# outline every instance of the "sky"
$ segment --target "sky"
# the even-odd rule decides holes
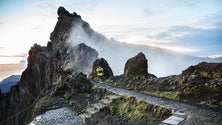
[[[105,35],[106,37],[115,39],[117,41],[135,44],[152,46],[170,50],[176,52],[201,57],[211,57],[213,58],[222,56],[222,0],[0,0],[0,64],[7,63],[18,63],[21,59],[26,59],[27,53],[31,46],[35,43],[42,45],[46,45],[49,40],[50,34],[53,30],[57,21],[57,9],[59,6],[63,6],[70,12],[76,12],[81,15],[82,19],[89,23],[94,30]]]

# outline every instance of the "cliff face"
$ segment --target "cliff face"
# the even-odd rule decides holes
[[[75,47],[66,41],[70,34],[70,29],[77,24],[81,24],[89,35],[91,31],[88,24],[82,20],[80,16],[75,13],[71,14],[62,7],[60,7],[57,12],[59,16],[58,21],[53,32],[52,33],[50,38],[51,40],[46,47],[35,44],[29,51],[28,62],[27,68],[25,70],[22,74],[21,79],[16,86],[11,88],[10,92],[4,94],[0,94],[0,124],[9,125],[15,125],[28,123],[32,115],[32,111],[35,105],[35,104],[50,87],[55,84],[60,84],[67,76],[67,72],[71,71],[82,72],[86,73],[90,71],[92,66],[93,61],[98,57],[98,52],[84,44],[80,44]],[[77,66],[81,64],[81,67]]]

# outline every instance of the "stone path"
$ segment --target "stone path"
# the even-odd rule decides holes
[[[182,121],[182,122],[179,123],[175,122],[175,124],[194,125],[222,125],[222,112],[217,112],[209,109],[205,109],[194,105],[192,105],[177,101],[165,99],[160,97],[156,97],[138,92],[117,87],[101,83],[93,82],[92,80],[92,83],[96,85],[100,88],[104,88],[107,89],[107,90],[120,95],[127,96],[129,95],[134,97],[138,99],[142,99],[143,101],[148,103],[150,104],[164,106],[168,108],[174,109],[179,111],[183,111],[183,112],[175,112],[175,114],[162,122],[162,124],[172,124],[167,122],[174,120],[175,121]],[[183,121],[183,114],[184,116],[186,113],[187,114],[187,118]],[[183,113],[184,112],[185,113],[184,115]]]
[[[87,108],[85,113],[80,114],[79,117],[82,118],[84,124],[85,124],[85,120],[88,118],[89,118],[94,114],[100,111],[111,103],[113,99],[118,98],[120,97],[116,95],[110,95],[105,98],[101,100],[97,103],[93,104],[89,107]]]

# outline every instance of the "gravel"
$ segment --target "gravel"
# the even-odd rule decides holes
[[[50,110],[43,114],[36,117],[29,125],[83,125],[82,120],[79,116],[74,115],[74,114],[69,108],[63,107],[65,108],[54,109],[56,110]]]

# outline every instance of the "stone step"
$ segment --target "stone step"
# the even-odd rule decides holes
[[[178,111],[177,110],[174,114],[174,115],[182,118],[186,118],[186,114],[182,112]]]
[[[102,99],[101,102],[106,105],[109,105],[111,102],[111,100],[107,99]]]
[[[171,116],[167,119],[170,119],[182,122],[183,120],[184,122],[185,118],[179,117],[174,115],[172,116]]]
[[[108,96],[107,97],[112,100],[112,99],[116,99],[121,97],[117,95],[110,95]]]
[[[168,125],[178,125],[182,123],[185,119],[186,118],[175,116],[177,115],[172,115],[174,116],[170,116],[167,120],[166,118],[163,122],[162,120],[163,125],[165,124]]]
[[[86,109],[87,112],[92,115],[92,114],[96,114],[94,113],[99,112],[98,108],[97,111],[94,107],[90,107]]]
[[[86,113],[83,113],[78,116],[84,120],[85,118],[89,118],[90,116],[90,115]]]
[[[103,109],[104,107],[105,109],[105,105],[99,102],[99,103],[92,104],[92,106],[99,110]]]
[[[179,125],[180,123],[181,122],[177,121],[171,119],[167,119],[163,121],[162,122],[160,125]]]

